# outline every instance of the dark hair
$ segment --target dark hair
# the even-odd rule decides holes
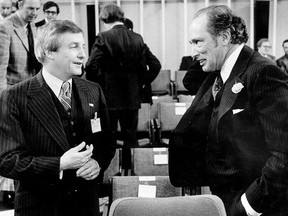
[[[285,43],[288,42],[288,39],[287,39],[283,41],[282,45],[283,47]]]
[[[102,9],[100,15],[100,19],[105,23],[113,23],[117,21],[119,21],[123,22],[124,17],[124,13],[122,9],[118,6],[115,4],[106,4]]]
[[[261,46],[264,42],[268,42],[270,41],[266,38],[263,38],[259,40],[256,45],[257,45],[257,48],[261,47]]]
[[[132,31],[133,31],[133,23],[130,19],[126,18],[124,18],[123,23],[126,28]]]
[[[224,5],[219,5],[217,6],[213,5],[208,7],[207,7],[200,10],[196,13],[195,18],[202,14],[206,14],[208,19],[208,25],[207,23],[208,32],[214,37],[219,36],[221,32],[226,31],[230,31],[231,37],[231,43],[234,44],[239,44],[246,43],[248,40],[248,35],[246,25],[244,21],[241,17],[235,16],[230,8]]]
[[[43,63],[46,57],[45,53],[46,51],[50,51],[54,52],[58,50],[58,49],[61,45],[62,35],[66,33],[71,33],[75,34],[79,33],[83,33],[82,29],[77,25],[73,22],[69,20],[51,20],[42,27],[39,29],[35,42],[35,54],[39,62]]]
[[[52,1],[50,1],[46,2],[43,6],[43,10],[44,12],[48,9],[52,7],[56,7],[57,13],[58,15],[60,12],[60,10],[58,4]]]

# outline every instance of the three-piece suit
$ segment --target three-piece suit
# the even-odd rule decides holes
[[[56,96],[46,83],[41,72],[32,78],[15,85],[3,91],[0,97],[1,112],[0,129],[0,175],[16,180],[15,215],[39,216],[64,215],[81,215],[90,216],[99,215],[98,190],[98,184],[115,153],[110,131],[106,103],[103,93],[99,85],[76,77],[72,78],[72,95],[71,114],[68,114]],[[62,180],[60,176],[60,157],[72,147],[79,145],[83,140],[89,145],[93,144],[94,148],[92,158],[97,161],[101,169],[100,175],[94,180],[88,181],[76,176],[76,170],[64,170]],[[91,119],[100,118],[101,130],[93,131],[91,124]]]
[[[273,215],[287,215],[288,199],[288,118],[288,76],[270,61],[248,47],[244,46],[234,66],[228,79],[216,97],[215,102],[211,90],[218,73],[210,73],[197,93],[192,105],[186,112],[173,132],[169,145],[169,173],[172,184],[176,186],[185,186],[189,187],[200,186],[210,186],[211,191],[223,200],[227,211],[227,215],[234,216],[247,216],[239,198],[245,193],[250,206],[257,212],[262,213],[263,216]]]

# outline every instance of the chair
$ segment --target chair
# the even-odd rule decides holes
[[[153,105],[152,103],[150,113],[151,119],[156,119],[158,116],[158,104],[161,103],[173,103],[174,101],[174,100],[173,96],[169,95],[166,95],[162,96],[152,96]]]
[[[169,70],[161,70],[158,75],[155,79],[151,84],[152,95],[158,95],[156,96],[166,95],[170,94],[171,96],[173,86],[171,82],[171,71]]]
[[[110,209],[109,216],[136,216],[134,215],[141,216],[168,216],[166,215],[173,216],[226,216],[224,205],[221,199],[214,195],[199,195],[195,196],[170,197],[164,198],[148,198],[130,197],[122,198],[115,200],[112,204]]]
[[[169,175],[168,170],[168,148],[163,147],[161,148],[135,148],[131,149],[132,161],[131,160],[132,168],[132,175],[141,176],[167,176]]]
[[[182,196],[182,188],[178,187],[174,187],[170,182],[169,176],[115,176],[111,178],[112,186],[112,194],[110,198],[110,204],[114,201],[119,198],[126,197],[161,197]]]
[[[181,103],[187,103],[191,105],[191,104],[193,101],[195,97],[195,95],[191,96],[193,95],[185,95],[181,94],[179,95],[178,96],[178,102]]]
[[[151,124],[150,104],[146,103],[141,103],[141,107],[138,112],[138,119],[137,132],[137,136],[140,148],[141,147],[148,146],[152,146],[153,141],[154,143],[153,127]],[[121,128],[119,123],[118,121],[118,125],[117,132],[118,133],[117,140],[117,144],[121,146],[123,146],[123,137],[121,137]]]
[[[174,96],[176,99],[179,94],[187,95],[189,94],[188,90],[184,87],[183,83],[183,79],[187,71],[185,70],[178,70],[176,71],[175,72],[174,90]]]
[[[168,145],[171,131],[176,127],[181,118],[188,108],[189,108],[190,104],[186,103],[162,103],[158,104],[158,118],[156,119],[155,126],[157,131],[155,135],[155,142],[158,142],[160,146],[164,144],[165,145],[163,146]]]

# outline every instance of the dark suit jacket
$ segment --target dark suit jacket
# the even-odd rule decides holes
[[[277,65],[278,66],[286,73],[288,74],[288,56],[285,55],[281,57],[282,58],[277,59],[276,63]]]
[[[18,15],[15,13],[3,20],[0,24],[0,78],[0,92],[5,89],[7,85],[13,85],[25,79],[30,78],[39,71],[28,71],[28,66],[27,62],[29,49],[28,38],[25,29],[22,25]],[[31,23],[31,27],[33,34],[33,36],[36,37],[36,30],[35,26]]]
[[[209,123],[211,114],[208,110],[209,101],[205,100],[205,95],[211,95],[211,87],[217,75],[211,72],[199,90],[191,106],[184,115],[174,131],[169,144],[169,173],[172,184],[176,186],[190,186],[210,184],[216,184],[220,187],[236,189],[236,194],[231,195],[234,205],[234,209],[226,209],[229,215],[246,215],[240,202],[240,197],[244,191],[250,204],[255,211],[277,216],[287,205],[288,171],[288,135],[287,131],[288,127],[288,76],[272,63],[250,48],[245,46],[241,52],[228,80],[225,85],[218,112],[216,130],[217,138],[225,153],[222,159],[234,167],[235,173],[229,173],[233,180],[227,185],[221,185],[221,176],[210,179],[206,171],[206,160],[205,156]],[[233,93],[232,89],[235,83],[241,83],[245,87],[239,92]],[[225,167],[220,166],[220,171],[225,172]]]
[[[59,179],[59,172],[60,158],[70,147],[67,139],[59,116],[50,93],[51,91],[42,76],[41,72],[33,78],[16,85],[2,92],[0,99],[1,110],[0,131],[0,175],[17,180],[15,203],[15,211],[22,211],[21,215],[55,215],[56,210],[64,201],[59,198],[65,196],[67,191],[71,189],[64,181]],[[111,139],[105,100],[102,92],[100,88],[97,84],[75,77],[73,83],[80,99],[79,107],[82,107],[83,116],[84,120],[83,135],[82,139],[88,144],[94,144],[93,158],[98,162],[101,168],[101,175],[108,166],[115,152]],[[76,184],[86,192],[83,196],[79,189],[78,199],[88,201],[83,208],[89,211],[94,211],[91,206],[98,204],[97,185],[97,180],[89,181],[79,178]],[[95,111],[101,121],[102,132],[92,134],[90,120],[94,118]],[[64,171],[64,178],[67,173],[71,171]]]
[[[35,23],[35,27],[37,27],[37,28],[42,26],[46,24],[46,20],[44,19],[40,21]]]
[[[129,30],[123,25],[116,25],[110,30],[98,34],[95,42],[92,48],[91,54],[87,62],[85,70],[87,79],[99,83],[103,89],[109,110],[134,110],[140,108],[141,98],[141,92],[142,87],[157,76],[157,73],[151,74],[147,71],[146,52],[147,47],[144,43],[142,36],[134,32]]]

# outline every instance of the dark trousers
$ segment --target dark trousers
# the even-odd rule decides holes
[[[137,132],[138,118],[138,109],[136,110],[109,110],[109,114],[110,124],[114,137],[117,137],[117,132],[118,122],[119,120],[121,131],[120,136],[124,143],[123,142],[122,156],[123,168],[131,168],[131,153],[130,149],[136,147],[138,147]]]

